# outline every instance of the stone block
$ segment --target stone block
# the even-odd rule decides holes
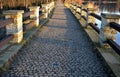
[[[7,31],[6,34],[8,35],[9,34],[13,34],[18,32],[22,30],[22,27],[17,28],[19,27],[17,26],[13,23],[6,26]]]
[[[6,15],[6,18],[13,18],[14,20],[14,22],[13,23],[6,26],[7,32],[7,34],[12,34],[20,31],[20,29],[21,31],[23,27],[22,26],[22,14],[18,14],[16,15]]]
[[[20,43],[22,41],[23,37],[23,31],[22,30],[17,33],[14,33],[14,38],[9,42],[14,43]]]
[[[111,34],[112,33],[113,34],[117,34],[117,31],[116,30],[112,30]]]
[[[42,18],[47,18],[48,17],[48,13],[44,13],[44,17]]]

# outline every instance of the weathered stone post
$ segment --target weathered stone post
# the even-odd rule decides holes
[[[86,20],[87,18],[86,23],[86,28],[88,25],[88,23],[92,23],[95,24],[96,22],[96,18],[90,15],[90,13],[96,13],[97,11],[97,9],[95,8],[89,8],[88,6],[87,11],[87,16]]]
[[[32,6],[28,8],[31,9],[29,10],[34,12],[34,14],[32,14],[31,13],[30,18],[35,20],[35,26],[39,26],[39,8],[41,7],[37,6]]]
[[[54,7],[54,2],[51,2],[50,5],[50,14],[53,9]]]
[[[85,16],[85,18],[87,14],[83,9],[86,9],[87,11],[87,7],[83,6],[82,5],[82,16]]]
[[[80,15],[81,13],[80,18],[81,20],[82,16],[82,4],[80,7]]]
[[[81,10],[81,5],[78,5],[76,11],[76,15],[77,19],[80,19],[81,13],[80,14]]]
[[[80,8],[79,4],[76,9],[76,12],[80,12],[79,6]]]
[[[73,14],[76,14],[77,6],[78,5],[74,5],[73,8]]]
[[[97,13],[98,11],[98,7],[96,6],[95,5],[93,2],[89,2],[86,7],[87,9],[87,16],[86,20],[87,18],[86,23],[86,28],[88,25],[88,23],[92,23],[95,24],[96,22],[96,18],[90,15],[90,13]]]
[[[82,5],[79,5],[78,9],[79,7],[79,12],[81,16],[82,9],[81,11]]]
[[[49,3],[48,5],[47,3],[48,9],[48,16],[50,14],[51,10],[51,3]]]
[[[75,5],[71,4],[71,11],[73,11],[73,6]]]
[[[80,14],[81,12],[81,17],[80,17],[81,19],[83,15],[86,19],[87,17],[88,13],[87,15],[88,8],[87,7],[82,5],[81,7],[81,11]]]
[[[120,16],[118,16],[114,14],[103,14],[102,12],[101,16],[102,18],[102,22],[100,30],[100,37],[99,35],[100,39],[100,44],[103,45],[108,45],[106,43],[107,39],[111,39],[115,41],[116,39],[116,37],[117,31],[109,26],[109,22],[114,22],[118,23],[118,21],[120,17]],[[117,21],[115,20],[118,19]]]
[[[52,10],[55,6],[55,2],[52,2]]]
[[[6,31],[7,35],[11,34],[15,35],[14,36],[13,40],[11,40],[11,43],[20,43],[22,41],[23,37],[23,28],[22,17],[22,13],[24,13],[24,11],[20,10],[22,11],[18,10],[7,10],[9,11],[4,11],[3,14],[4,14],[6,19],[11,18],[15,21],[13,23],[6,26]]]
[[[54,7],[54,2],[51,2],[50,5],[49,10],[50,8],[49,14],[50,14]]]
[[[43,8],[44,18],[48,18],[48,5],[46,4],[42,4],[42,5],[44,9]]]
[[[76,5],[75,8],[75,15],[76,15],[79,9],[78,10],[79,5]]]

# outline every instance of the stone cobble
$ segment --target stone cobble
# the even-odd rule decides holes
[[[95,51],[93,47],[91,42],[86,34],[81,28],[72,15],[69,10],[66,9],[63,5],[58,3],[54,12],[54,14],[53,16],[48,23],[48,24],[41,29],[39,31],[36,35],[24,48],[20,50],[20,52],[11,65],[9,70],[4,72],[1,77],[108,77],[108,75],[104,69],[104,68],[100,60],[96,55],[97,54],[93,53]]]

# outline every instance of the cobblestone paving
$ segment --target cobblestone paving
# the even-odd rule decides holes
[[[93,48],[91,43],[87,36],[85,34],[80,28],[81,28],[77,22],[76,23],[75,19],[70,12],[70,11],[65,8],[62,4],[58,4],[54,12],[54,14],[52,18],[50,20],[47,25],[42,28],[36,35],[20,52],[16,58],[11,65],[9,70],[3,73],[1,77],[108,77],[107,73],[104,70],[104,68],[94,52],[94,48]]]

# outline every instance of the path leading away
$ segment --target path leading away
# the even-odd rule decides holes
[[[102,66],[101,62],[94,52],[95,51],[93,47],[91,42],[86,34],[81,28],[79,24],[74,17],[70,11],[60,3],[59,2],[56,6],[56,8],[52,17],[49,21],[44,27],[40,29],[34,38],[22,49],[20,51],[16,58],[10,66],[10,69],[2,74],[2,77],[108,77],[107,73],[104,71],[104,67]]]

